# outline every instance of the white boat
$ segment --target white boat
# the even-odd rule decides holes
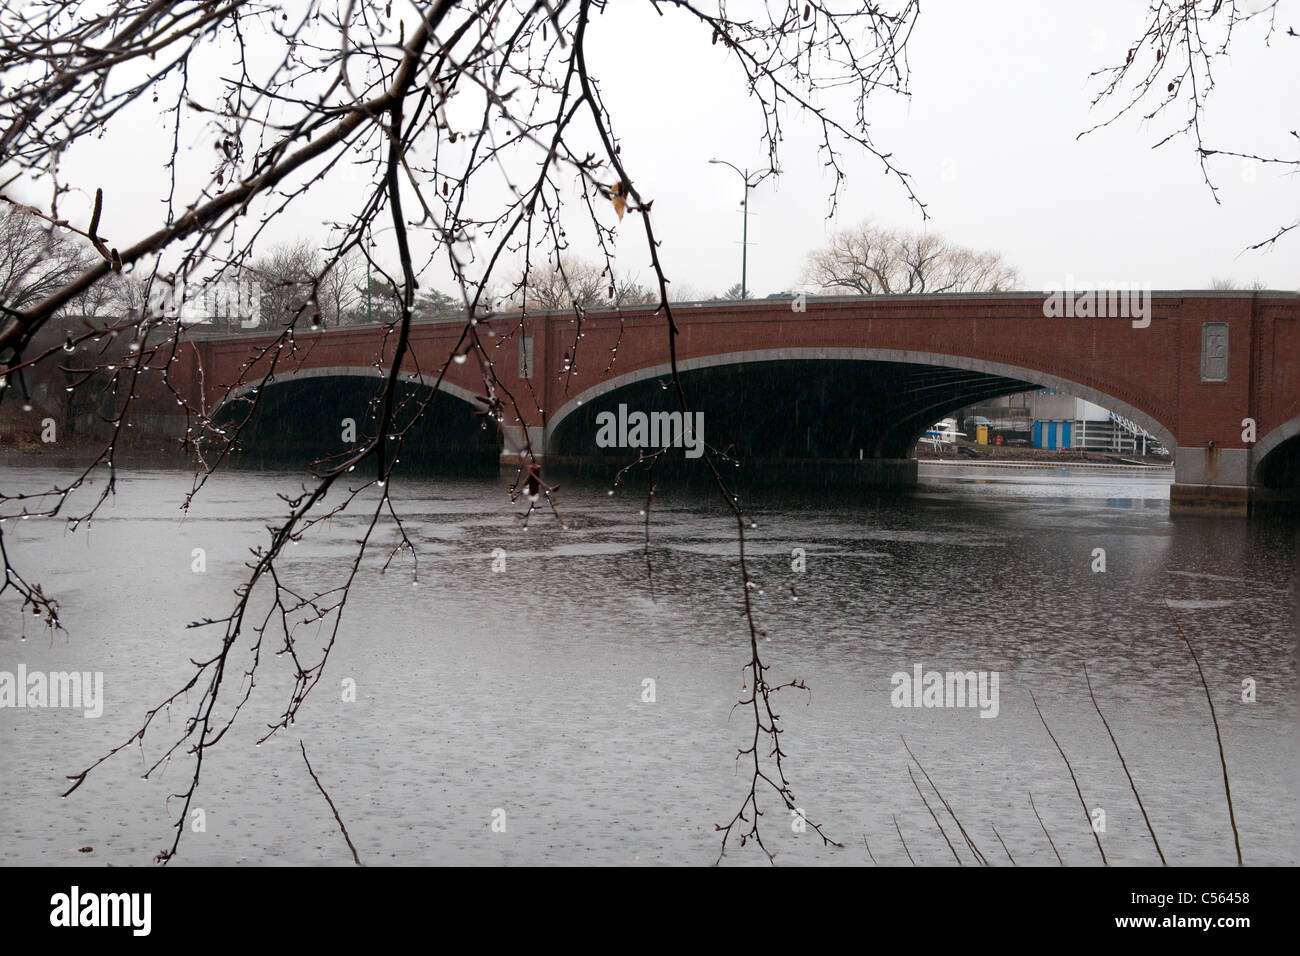
[[[964,437],[963,433],[958,432],[955,418],[944,418],[930,427],[919,440],[920,444],[927,445],[937,450],[942,450],[946,444],[952,444],[960,437]]]

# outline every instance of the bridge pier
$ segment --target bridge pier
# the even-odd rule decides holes
[[[1263,508],[1292,509],[1300,497],[1295,490],[1264,487],[1257,479],[1250,450],[1242,448],[1220,448],[1212,446],[1178,447],[1175,454],[1175,481],[1170,490],[1170,507],[1173,512],[1206,512],[1247,516]]]
[[[1248,511],[1251,493],[1249,452],[1243,448],[1220,448],[1211,443],[1201,447],[1177,447],[1174,454],[1175,482],[1170,489],[1170,506],[1173,511],[1209,510],[1244,514]]]
[[[500,458],[503,465],[518,465],[527,459],[527,450],[530,444],[534,455],[545,464],[546,456],[546,443],[545,428],[541,426],[526,426],[515,424],[502,424],[502,444]]]

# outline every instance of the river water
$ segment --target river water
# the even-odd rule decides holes
[[[761,789],[764,840],[782,863],[955,862],[912,782],[903,737],[988,860],[1056,865],[1044,826],[1067,864],[1099,863],[1098,848],[1065,764],[1032,707],[1031,692],[1068,757],[1111,863],[1157,864],[1155,848],[1083,679],[1085,665],[1167,858],[1176,864],[1235,862],[1219,757],[1205,695],[1171,612],[1199,651],[1221,726],[1245,862],[1297,864],[1296,525],[1168,514],[1169,473],[923,465],[916,493],[886,500],[843,492],[760,492],[746,502],[755,526],[747,532],[756,614],[772,684],[802,678],[810,689],[778,694],[786,769],[801,811],[845,847],[829,847]],[[366,863],[711,864],[719,853],[719,833],[749,791],[735,751],[753,737],[752,718],[736,709],[749,653],[736,568],[736,528],[713,494],[662,489],[652,510],[647,557],[641,497],[596,484],[563,486],[564,524],[540,512],[524,527],[502,481],[399,480],[391,492],[420,558],[417,585],[406,553],[379,571],[396,536],[390,520],[375,531],[324,675],[291,728],[253,744],[285,706],[292,668],[268,635],[253,691],[233,730],[208,754],[176,863],[351,863],[333,816],[303,766],[300,739]],[[299,483],[287,474],[236,472],[215,477],[183,521],[178,509],[191,477],[177,471],[130,471],[91,526],[69,535],[59,519],[6,520],[5,541],[20,570],[58,597],[69,633],[50,636],[0,597],[0,672],[102,672],[105,702],[98,717],[70,708],[0,707],[0,863],[143,865],[168,846],[190,765],[182,752],[148,781],[141,775],[183,728],[186,701],[160,713],[145,739],[101,765],[71,797],[60,799],[64,780],[134,734],[150,708],[181,686],[221,635],[187,623],[228,612],[250,555]],[[313,594],[341,583],[375,498],[374,490],[290,549],[280,571],[285,585]],[[929,670],[997,674],[996,706],[903,707],[892,675]],[[4,491],[51,486],[57,471],[0,468]],[[917,771],[919,784],[965,863],[973,862],[950,817]],[[723,862],[765,865],[761,850],[735,845]],[[238,647],[227,705],[248,662],[246,642]],[[323,637],[308,629],[297,648],[310,663]],[[1243,681],[1254,681],[1255,701],[1243,702]]]

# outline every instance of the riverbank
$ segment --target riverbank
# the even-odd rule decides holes
[[[20,443],[0,441],[0,460],[4,465],[18,467],[87,468],[101,458],[110,444],[106,439],[88,439],[78,436],[72,439],[61,439],[56,443],[44,444],[26,441]],[[176,469],[193,468],[196,464],[193,458],[180,450],[178,443],[157,439],[140,439],[128,432],[113,448],[113,460],[117,467]]]
[[[937,458],[919,458],[918,463],[924,465],[937,465],[957,467],[1023,469],[1041,469],[1051,467],[1064,467],[1093,469],[1107,471],[1137,471],[1172,472],[1172,464],[1145,464],[1137,461],[1127,462],[1118,461],[1114,462],[1079,461],[1052,459],[1041,459],[1020,461]]]
[[[963,442],[946,445],[938,449],[923,445],[917,448],[918,461],[929,463],[965,464],[991,466],[1040,467],[1044,465],[1072,465],[1102,467],[1172,469],[1172,459],[1168,456],[1148,455],[1090,451],[1078,449],[1047,449],[1012,446],[978,445]]]

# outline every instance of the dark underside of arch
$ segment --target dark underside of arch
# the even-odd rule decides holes
[[[1257,466],[1256,477],[1258,484],[1266,488],[1280,490],[1293,490],[1300,489],[1300,435],[1295,435],[1283,441],[1271,450]]]
[[[917,439],[936,421],[964,406],[1036,387],[1033,383],[970,370],[906,363],[828,359],[785,359],[700,368],[680,373],[690,409],[704,414],[704,438],[708,445],[746,459],[822,460],[901,459],[912,457]],[[625,385],[584,403],[558,425],[548,440],[547,457],[625,460],[636,457],[636,449],[597,447],[598,414],[626,405],[629,412],[675,411],[681,408],[668,376]]]
[[[323,460],[326,465],[363,446],[377,429],[376,411],[384,382],[379,377],[338,375],[285,380],[226,404],[215,417],[220,428],[240,427],[232,463],[243,467],[303,469]],[[401,440],[387,440],[389,455],[398,454],[401,473],[494,474],[499,470],[500,447],[495,423],[487,423],[468,402],[446,392],[433,393],[429,387],[412,383],[399,383],[390,434],[402,433]],[[348,418],[354,423],[355,441],[345,441]]]

